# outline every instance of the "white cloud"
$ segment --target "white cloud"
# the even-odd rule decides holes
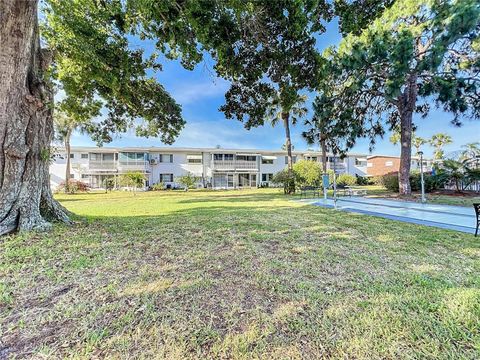
[[[173,98],[179,103],[183,105],[194,103],[202,99],[215,97],[219,96],[223,96],[229,87],[229,82],[218,78],[211,81],[196,83],[183,82],[183,83],[176,85],[171,88],[170,92]]]

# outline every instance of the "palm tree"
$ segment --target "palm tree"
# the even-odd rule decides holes
[[[97,114],[100,107],[98,103],[93,103],[89,107],[85,106],[84,108],[77,107],[76,111],[71,111],[61,110],[59,105],[54,114],[54,122],[56,139],[64,144],[66,155],[65,190],[68,194],[71,169],[70,163],[71,149],[70,142],[73,132],[76,131],[85,132],[87,127],[91,124],[92,118]]]
[[[71,149],[70,142],[72,133],[76,129],[78,125],[73,118],[68,116],[65,112],[57,111],[54,115],[54,122],[55,126],[56,136],[59,141],[63,142],[65,148],[66,154],[66,163],[65,182],[65,186],[64,190],[67,194],[69,190],[70,174],[71,174],[70,167],[70,159]]]
[[[476,159],[480,156],[480,142],[472,142],[474,143],[469,143],[462,146],[463,150],[461,154],[460,158],[462,161],[466,161]]]
[[[440,160],[442,159],[444,155],[443,148],[444,146],[452,143],[452,138],[448,134],[442,133],[437,133],[439,134],[434,134],[431,138],[429,142],[434,148],[434,159],[436,160]]]
[[[270,125],[275,126],[281,121],[285,129],[286,140],[285,144],[287,151],[287,168],[289,178],[293,178],[293,166],[292,147],[290,129],[290,124],[295,125],[299,119],[305,116],[308,111],[305,105],[307,99],[306,95],[295,94],[294,96],[283,96],[279,91],[270,102],[270,106],[267,112],[267,120],[272,124]],[[292,193],[296,190],[293,181],[285,187],[285,193]]]

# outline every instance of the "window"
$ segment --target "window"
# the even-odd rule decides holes
[[[102,160],[105,161],[113,161],[114,159],[114,154],[112,153],[108,153],[106,154],[102,154]]]
[[[224,154],[224,160],[229,161],[233,161],[234,159],[234,155],[232,154]]]
[[[262,182],[268,182],[272,181],[273,175],[272,173],[265,173],[263,174],[262,175]]]
[[[82,153],[81,155],[81,159],[88,159],[89,155],[88,157],[88,153]]]
[[[173,182],[173,174],[160,174],[160,182]]]
[[[385,166],[389,167],[393,166],[393,162],[391,161],[386,161],[385,164]]]
[[[75,179],[74,174],[70,174],[70,179],[74,179],[74,177]]]
[[[214,160],[223,160],[223,154],[214,154]]]
[[[187,154],[187,162],[191,164],[201,164],[202,162],[202,154]]]
[[[355,165],[358,166],[363,167],[367,166],[367,160],[364,158],[355,158]]]
[[[262,158],[262,164],[273,164],[274,160],[272,159],[268,159]]]
[[[305,159],[309,161],[312,161],[317,162],[318,158],[315,156],[306,156],[306,157]]]
[[[367,162],[367,167],[373,167],[373,163],[369,162]]]
[[[293,156],[292,157],[292,162],[295,163],[296,163],[297,156],[295,155]],[[288,164],[288,156],[285,156],[285,164]]]
[[[74,153],[71,153],[70,155],[70,159],[74,159]]]
[[[237,155],[237,160],[242,161],[256,161],[256,156],[246,155]]]
[[[159,162],[164,163],[173,163],[173,154],[160,154],[159,157]]]
[[[88,179],[89,177],[89,175],[87,174],[82,174],[81,177],[83,179]]]

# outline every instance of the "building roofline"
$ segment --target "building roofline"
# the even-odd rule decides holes
[[[103,147],[72,146],[71,147],[71,152],[79,152],[83,151],[88,152],[119,152],[123,151],[154,152],[169,152],[173,151],[180,152],[214,152],[241,153],[264,154],[279,154],[286,155],[286,151],[280,149],[276,150],[248,149],[218,148],[210,148],[176,147]],[[309,150],[301,151],[293,150],[292,155],[304,155],[321,156],[321,151],[313,151]],[[355,153],[347,153],[347,156],[358,156],[367,157],[367,154]],[[63,146],[59,146],[56,150],[65,150]],[[333,156],[333,153],[327,153],[327,156]]]

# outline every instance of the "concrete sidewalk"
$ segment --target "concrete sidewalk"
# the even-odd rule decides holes
[[[341,197],[334,203],[333,199],[319,199],[303,201],[314,205],[376,216],[401,221],[459,231],[469,233],[475,233],[475,212],[473,208],[447,205],[425,204],[414,202],[376,198],[353,197],[351,198]]]

